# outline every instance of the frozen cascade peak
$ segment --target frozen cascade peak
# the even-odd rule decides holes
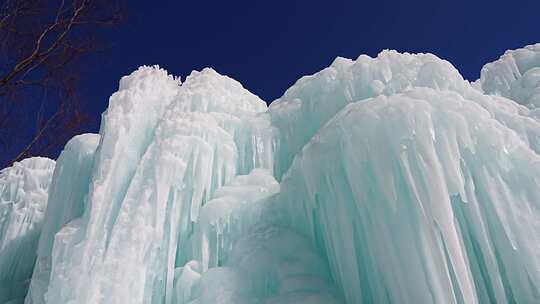
[[[489,94],[497,94],[511,99],[530,108],[540,108],[540,43],[536,44],[530,45],[520,49],[507,51],[499,60],[485,65],[482,69],[479,83],[484,91]]]
[[[403,92],[415,87],[425,87],[440,91],[453,91],[466,98],[479,104],[490,112],[492,116],[518,133],[535,151],[540,152],[540,119],[534,120],[528,119],[535,116],[528,109],[506,98],[482,94],[460,75],[450,63],[431,54],[409,54],[386,50],[374,58],[364,55],[359,56],[355,61],[338,57],[331,66],[313,75],[303,77],[282,96],[271,104],[269,110],[274,124],[280,133],[280,148],[276,168],[276,175],[279,179],[286,172],[295,156],[325,123],[348,104],[381,95],[389,96]]]
[[[208,201],[215,190],[230,180],[239,172],[250,170],[256,166],[270,166],[272,147],[272,133],[257,127],[268,125],[266,116],[256,116],[266,109],[266,104],[235,81],[210,69],[192,73],[183,84],[157,67],[144,67],[120,81],[120,90],[111,97],[109,108],[104,115],[100,132],[100,142],[95,152],[88,192],[85,197],[83,213],[57,232],[54,239],[48,287],[32,294],[32,300],[27,296],[28,303],[52,302],[101,303],[152,303],[164,300],[170,303],[173,292],[174,267],[191,258],[188,243],[193,232],[193,223],[197,222],[201,205]]]
[[[176,104],[177,107],[186,112],[214,112],[231,114],[236,116],[249,113],[265,112],[267,108],[266,103],[255,95],[244,89],[240,83],[231,78],[219,74],[214,70],[210,68],[206,68],[201,71],[194,71],[188,76],[179,93],[178,99],[182,101]]]
[[[327,69],[300,79],[267,109],[267,104],[236,81],[209,68],[191,73],[183,82],[157,66],[143,67],[120,80],[119,91],[113,94],[103,115],[99,134],[84,134],[70,140],[56,162],[43,170],[28,170],[11,180],[0,178],[0,190],[22,187],[21,180],[41,180],[36,190],[40,213],[24,207],[22,213],[2,213],[2,218],[32,217],[32,231],[0,229],[0,248],[27,249],[24,255],[0,255],[0,275],[14,284],[1,284],[0,302],[15,300],[29,304],[178,304],[401,303],[540,303],[540,113],[536,107],[538,45],[506,53],[497,61],[486,65],[478,82],[468,83],[450,63],[430,54],[413,54],[384,51],[374,58],[362,54],[355,60],[337,58]],[[26,160],[1,172],[3,177],[14,168],[32,160]]]

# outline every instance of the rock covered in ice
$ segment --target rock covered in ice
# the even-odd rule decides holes
[[[13,164],[13,166],[0,171],[0,302],[2,303],[17,299],[24,299],[28,286],[36,257],[37,246],[47,204],[48,190],[55,164],[54,160],[38,157],[33,157]]]
[[[507,51],[499,60],[485,65],[482,69],[479,81],[480,86],[486,93],[500,95],[511,99],[530,108],[536,108],[540,107],[540,43],[527,46],[521,49]]]

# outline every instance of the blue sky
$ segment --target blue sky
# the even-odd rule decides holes
[[[99,114],[106,109],[108,97],[116,90],[120,76],[128,74],[140,65],[158,64],[183,79],[192,70],[209,66],[240,81],[245,87],[268,102],[278,97],[301,76],[313,73],[329,65],[336,56],[355,58],[362,54],[374,56],[384,48],[410,52],[431,52],[451,62],[469,80],[477,80],[482,65],[496,59],[507,49],[512,49],[540,41],[540,1],[390,1],[386,0],[372,1],[210,1],[198,0],[194,1],[130,1],[127,9],[128,17],[125,23],[110,35],[111,47],[91,69],[83,88],[91,104],[91,111],[97,120],[88,131],[97,132],[99,127]]]

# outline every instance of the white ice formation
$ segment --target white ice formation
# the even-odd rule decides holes
[[[522,49],[507,51],[499,60],[485,65],[481,72],[480,84],[483,90],[488,94],[496,94],[506,97],[531,108],[536,108],[540,107],[540,44],[528,46]]]
[[[71,139],[56,162],[30,158],[0,173],[0,302],[35,304],[189,304],[474,303],[540,303],[540,44],[505,53],[499,60],[484,66],[479,81],[468,83],[450,63],[430,54],[412,54],[384,51],[374,58],[363,55],[356,60],[337,58],[330,67],[300,80],[267,108],[266,103],[242,87],[240,83],[209,69],[193,73],[182,82],[158,67],[143,67],[122,79],[103,116],[100,134],[84,134]]]
[[[36,253],[42,225],[45,216],[49,186],[55,165],[54,161],[46,158],[36,157],[17,162],[13,166],[0,171],[0,303],[23,301],[27,291],[36,258]]]

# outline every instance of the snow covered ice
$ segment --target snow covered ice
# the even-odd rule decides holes
[[[143,303],[147,304],[280,303],[540,303],[540,44],[508,52],[482,69],[480,80],[470,83],[448,62],[430,54],[412,54],[384,51],[374,58],[362,55],[355,60],[337,58],[327,69],[302,78],[269,106],[234,80],[209,69],[193,72],[183,82],[159,67],[143,67],[120,80],[119,90],[111,96],[98,134],[82,134],[70,140],[56,162],[42,158],[30,158],[0,172],[0,303],[53,304],[100,304]]]

